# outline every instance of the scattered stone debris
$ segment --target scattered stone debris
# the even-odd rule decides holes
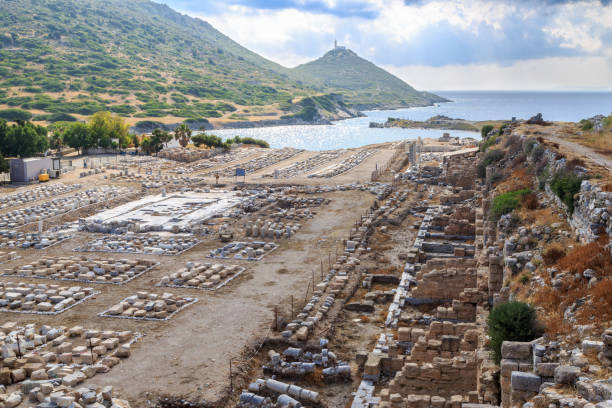
[[[129,296],[119,303],[99,314],[102,317],[110,317],[149,320],[167,320],[186,307],[198,301],[196,298],[178,296],[171,293],[164,293],[160,295],[153,293],[143,292],[139,292],[135,295]]]

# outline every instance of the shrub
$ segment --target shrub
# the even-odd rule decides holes
[[[580,191],[580,186],[583,179],[570,171],[563,170],[554,174],[550,184],[551,189],[561,200],[567,207],[570,215],[573,214],[574,208],[574,195]]]
[[[239,144],[256,145],[263,148],[269,148],[269,144],[267,141],[250,137],[244,137],[236,136],[232,139],[228,139],[227,142],[230,144],[234,143]]]
[[[0,118],[10,121],[26,121],[32,119],[32,114],[27,111],[19,109],[6,109],[4,110],[0,110]]]
[[[521,201],[522,206],[530,210],[534,210],[538,208],[539,206],[539,202],[536,194],[534,192],[523,195]]]
[[[499,364],[501,360],[501,349],[503,341],[521,341],[525,342],[533,340],[539,337],[543,332],[541,326],[537,320],[535,310],[528,304],[521,302],[514,301],[496,305],[491,311],[487,320],[488,332],[494,361]]]
[[[554,264],[565,256],[565,250],[559,246],[553,246],[543,251],[542,256],[545,265],[549,266]]]
[[[497,220],[503,215],[509,213],[519,206],[519,201],[523,196],[530,193],[530,189],[522,189],[509,192],[496,196],[493,200],[491,208],[491,217],[493,220]]]
[[[523,150],[527,155],[531,154],[531,153],[538,143],[537,142],[535,139],[527,139],[523,144]]]
[[[580,121],[581,129],[584,131],[588,131],[592,129],[594,125],[590,120],[588,120],[584,119]]]
[[[494,129],[494,126],[492,125],[484,125],[481,129],[481,136],[484,140],[490,132]]]
[[[209,147],[220,147],[224,145],[223,140],[218,136],[203,133],[195,135],[191,138],[192,142],[197,146],[205,145]]]
[[[493,135],[484,140],[480,145],[480,151],[483,152],[487,151],[487,149],[497,143],[498,137],[498,135]]]
[[[504,156],[504,152],[500,150],[492,150],[487,152],[479,164],[477,170],[478,170],[478,174],[480,178],[485,178],[486,174],[486,167],[492,163],[500,161]]]

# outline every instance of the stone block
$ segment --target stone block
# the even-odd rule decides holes
[[[502,358],[521,360],[531,360],[532,356],[532,347],[531,343],[527,342],[518,342],[504,341],[502,345]]]
[[[557,367],[554,372],[554,378],[556,383],[561,384],[573,384],[580,373],[580,368],[573,366],[567,366],[563,365]]]
[[[513,390],[525,391],[538,392],[541,384],[541,377],[537,375],[530,373],[515,371],[513,371],[511,375],[511,386]]]

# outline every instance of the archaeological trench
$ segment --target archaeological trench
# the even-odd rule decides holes
[[[408,141],[321,152],[239,146],[228,151],[172,148],[151,156],[91,157],[86,170],[67,171],[59,181],[3,190],[0,195],[0,407],[348,407],[473,408],[489,406],[539,408],[612,408],[612,264],[610,247],[612,204],[609,170],[563,151],[545,139],[539,126],[512,121],[484,153],[475,142]],[[502,342],[499,364],[494,359],[487,321],[493,307],[516,301],[527,302],[535,309],[541,331],[535,339]],[[582,177],[571,207],[554,192],[553,179],[568,172]],[[498,214],[499,196],[519,191],[525,196],[509,210]],[[237,169],[245,169],[247,177],[234,177]]]

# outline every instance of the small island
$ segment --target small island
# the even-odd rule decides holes
[[[479,132],[482,124],[462,119],[456,119],[441,115],[436,115],[424,121],[416,121],[407,119],[395,118],[389,117],[385,123],[370,122],[369,128],[389,128],[393,127],[419,129],[432,129],[453,130],[457,130]]]

